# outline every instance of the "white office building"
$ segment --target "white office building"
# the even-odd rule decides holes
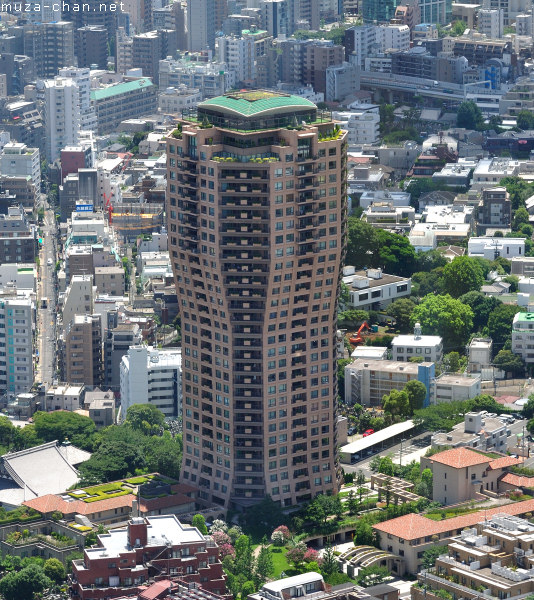
[[[425,362],[433,362],[440,363],[443,357],[443,346],[441,337],[432,335],[422,335],[420,323],[416,323],[413,335],[398,335],[392,341],[392,356],[393,360],[401,362],[409,362],[411,358],[423,358]]]
[[[479,32],[492,39],[499,39],[503,37],[504,21],[504,13],[503,9],[479,9],[477,19],[477,27]]]
[[[165,350],[158,349],[148,346],[131,346],[127,354],[123,356],[120,366],[121,420],[125,419],[128,408],[135,404],[150,404],[160,410],[168,418],[176,418],[181,414],[182,396],[181,373],[181,349]]]
[[[35,325],[35,307],[31,299],[7,298],[0,301],[0,346],[4,354],[0,362],[0,394],[6,393],[12,395],[29,392],[33,384],[33,337]]]
[[[468,240],[468,255],[471,257],[480,257],[492,261],[499,257],[505,258],[509,260],[515,257],[520,257],[525,255],[525,240],[521,238],[477,237],[473,237]]]
[[[67,146],[77,145],[81,127],[80,98],[78,86],[74,79],[57,77],[53,79],[44,81],[44,102],[46,147],[46,158],[50,163],[60,158],[60,151]]]
[[[40,189],[41,182],[40,159],[40,153],[38,148],[31,148],[22,143],[10,142],[4,145],[0,158],[0,173],[5,176],[24,177],[30,177],[38,192]]]

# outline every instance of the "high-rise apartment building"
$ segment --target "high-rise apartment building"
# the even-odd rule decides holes
[[[90,69],[87,67],[64,67],[59,70],[59,76],[71,79],[75,82],[78,88],[79,100],[80,122],[80,128],[83,130],[95,131],[97,128],[97,121],[95,109],[91,102],[91,95],[90,97],[91,88]]]
[[[203,51],[209,48],[213,49],[215,45],[215,25],[216,11],[215,13],[216,0],[187,0],[187,15],[188,49],[191,51]]]
[[[0,300],[0,321],[3,326],[0,330],[0,344],[4,353],[0,360],[0,393],[16,394],[29,392],[33,384],[33,335],[35,307],[30,299],[12,297]]]
[[[102,384],[103,376],[101,314],[76,314],[71,322],[67,325],[62,342],[62,353],[61,370],[62,380],[72,383],[84,384],[88,386],[98,386]]]
[[[34,59],[36,77],[47,78],[52,78],[56,76],[60,67],[75,65],[74,50],[74,36],[72,23],[65,21],[23,25],[23,36],[24,54]]]
[[[44,104],[46,139],[46,157],[48,161],[52,162],[59,158],[61,149],[67,146],[76,145],[81,124],[79,88],[75,80],[70,78],[57,77],[44,82]]]
[[[346,133],[335,126],[329,113],[320,112],[312,102],[298,96],[259,90],[227,94],[198,104],[195,120],[183,119],[178,129],[167,139],[168,181],[167,206],[169,241],[183,330],[182,363],[184,454],[182,473],[184,480],[200,487],[202,499],[222,505],[246,505],[259,501],[268,493],[285,507],[339,487],[336,452],[336,308],[346,220]]]

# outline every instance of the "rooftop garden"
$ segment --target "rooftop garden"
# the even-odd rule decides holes
[[[15,546],[19,546],[38,542],[42,542],[59,548],[63,548],[76,545],[76,541],[72,538],[63,535],[53,531],[50,535],[38,534],[32,534],[26,529],[22,531],[15,531],[9,534],[6,538],[7,543]]]
[[[34,509],[22,506],[12,511],[6,511],[4,507],[0,507],[0,526],[9,523],[23,521],[29,521],[36,520],[41,518],[41,514],[34,510]]]
[[[137,486],[143,486],[148,483],[153,484],[149,486],[145,494],[141,488],[141,494],[143,498],[163,497],[173,492],[167,491],[163,493],[164,486],[174,483],[172,479],[159,475],[149,474],[130,478],[119,481],[92,486],[81,489],[75,489],[66,493],[74,499],[90,503],[125,495],[137,493]],[[158,493],[152,494],[150,488],[153,488]]]

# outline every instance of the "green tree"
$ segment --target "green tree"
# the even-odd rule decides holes
[[[206,535],[208,534],[208,530],[204,516],[200,514],[197,514],[193,516],[192,521],[192,525],[197,528],[200,532],[201,534]]]
[[[429,272],[416,272],[412,277],[412,294],[422,298],[429,294],[441,294],[443,291],[443,268],[439,267]]]
[[[497,352],[503,348],[507,340],[511,339],[512,324],[516,313],[520,311],[519,307],[512,305],[507,305],[501,304],[490,313],[487,324],[489,336],[492,338],[493,342],[494,351]]]
[[[255,539],[261,539],[265,536],[270,534],[276,527],[287,523],[287,517],[284,513],[281,506],[272,499],[270,495],[266,495],[261,501],[252,506],[247,508],[243,515],[242,524],[246,531]]]
[[[522,410],[522,414],[523,418],[528,419],[530,419],[534,417],[534,394],[531,394],[528,398],[528,399],[527,403],[523,406]]]
[[[457,298],[471,291],[479,291],[484,282],[484,278],[481,266],[476,259],[466,256],[460,256],[455,258],[443,268],[443,284],[446,293],[450,294],[453,298]]]
[[[5,600],[33,600],[35,594],[40,593],[52,584],[51,580],[46,576],[42,568],[35,565],[29,565],[20,571],[9,573],[0,580],[0,592]]]
[[[469,100],[461,103],[457,111],[457,127],[469,129],[477,129],[483,124],[483,118],[480,109],[474,101]]]
[[[468,412],[472,410],[473,403],[459,401],[441,402],[414,412],[414,420],[417,425],[421,424],[427,431],[448,430],[452,429],[455,425],[464,420],[464,415]]]
[[[422,566],[423,568],[428,569],[434,567],[436,560],[440,555],[448,553],[448,547],[445,545],[434,545],[429,548],[423,553]]]
[[[382,406],[385,412],[389,414],[393,417],[402,417],[407,416],[411,413],[409,398],[407,392],[393,389],[390,394],[383,397]]]
[[[505,277],[504,277],[503,281],[510,284],[510,292],[514,293],[518,291],[519,285],[519,277],[515,275],[509,275]]]
[[[399,298],[386,307],[386,313],[395,319],[397,327],[401,333],[407,333],[411,327],[410,318],[416,304],[408,298]]]
[[[524,375],[525,369],[525,364],[521,357],[508,350],[503,349],[498,352],[494,359],[494,364],[497,368],[501,369],[507,373],[509,373],[514,377],[519,377]]]
[[[75,445],[84,449],[91,450],[93,445],[96,429],[94,422],[88,417],[70,411],[40,412],[34,414],[34,420],[35,432],[38,438],[46,442],[57,440],[61,442],[68,440]]]
[[[51,558],[45,561],[43,570],[46,576],[50,579],[56,583],[60,583],[64,581],[66,577],[66,571],[65,567],[62,562],[55,558]]]
[[[134,404],[128,408],[126,416],[125,423],[134,429],[140,431],[145,434],[155,433],[159,432],[164,425],[165,419],[164,414],[157,408],[153,405],[149,404]]]
[[[321,572],[325,578],[331,575],[340,571],[339,563],[333,549],[331,545],[327,545],[323,553],[322,559]]]
[[[356,327],[360,325],[363,321],[367,321],[369,317],[369,313],[367,311],[355,309],[349,309],[342,312],[338,314],[338,324],[341,326],[352,327]]]
[[[145,439],[151,439],[128,427],[115,426],[104,430],[100,444],[89,460],[80,465],[79,470],[84,483],[96,483],[104,481],[111,481],[135,474],[136,469],[144,469],[146,465],[144,453]]]
[[[512,223],[512,231],[519,231],[523,225],[529,225],[529,214],[527,210],[522,205],[515,211]]]
[[[349,217],[347,225],[347,251],[345,260],[345,264],[355,266],[356,269],[372,266],[376,258],[379,254],[378,241],[375,228],[363,221],[353,217]]]
[[[486,296],[480,292],[472,291],[460,297],[459,300],[464,304],[469,306],[473,313],[473,329],[475,332],[482,331],[485,326],[487,326],[489,316],[493,310],[503,303],[495,297]]]
[[[244,600],[250,595],[255,593],[254,592],[256,591],[256,587],[253,581],[245,581],[242,586],[241,589],[241,599]]]
[[[412,415],[414,411],[423,408],[427,393],[426,386],[421,382],[417,380],[408,381],[402,390],[407,394],[410,408],[410,412]]]
[[[458,352],[455,351],[448,353],[444,356],[443,361],[443,366],[444,370],[448,372],[455,373],[459,372],[462,368],[463,364],[462,363],[462,358]]]
[[[274,567],[272,555],[268,547],[265,538],[265,543],[263,542],[256,561],[255,580],[256,587],[258,588],[274,575]]]
[[[534,116],[530,110],[523,109],[519,111],[516,116],[517,127],[522,130],[529,130],[534,129]]]
[[[354,538],[354,545],[374,545],[375,541],[375,536],[371,524],[366,520],[360,518],[357,522],[355,529]]]
[[[164,431],[162,436],[144,436],[142,439],[142,447],[145,465],[148,471],[157,472],[175,479],[179,479],[183,447],[181,434],[177,435],[173,437],[169,431]],[[137,468],[143,468],[142,466]]]
[[[380,457],[379,462],[378,468],[378,472],[390,476],[394,476],[394,465],[390,456],[386,456],[384,457]]]
[[[243,575],[247,581],[252,580],[254,575],[255,565],[255,561],[249,537],[245,535],[240,535],[235,542],[235,557],[234,561],[235,569],[234,573]]]
[[[413,311],[411,320],[412,324],[420,323],[424,334],[440,335],[444,340],[444,346],[450,348],[463,347],[472,331],[473,313],[471,309],[460,301],[448,295],[429,295]]]
[[[505,186],[510,196],[512,210],[515,211],[521,206],[525,206],[525,200],[534,193],[534,185],[529,183],[522,179],[516,176],[502,178],[499,185]]]
[[[329,516],[342,513],[342,508],[341,501],[338,496],[331,496],[323,494],[318,494],[308,505],[306,511],[306,518],[316,526],[325,525]]]

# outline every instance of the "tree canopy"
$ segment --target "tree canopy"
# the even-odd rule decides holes
[[[481,111],[477,104],[474,101],[470,100],[461,103],[457,111],[457,127],[469,129],[478,129],[483,123],[483,119]]]
[[[354,266],[358,269],[365,268],[381,268],[388,273],[400,276],[408,276],[412,274],[416,258],[415,251],[406,237],[379,229],[374,228],[369,224],[354,217],[348,217],[348,235],[347,252],[345,263]]]
[[[450,349],[462,347],[466,342],[472,329],[473,313],[470,307],[465,305],[460,301],[448,295],[428,295],[413,311],[411,319],[412,326],[418,321],[421,325],[423,333],[429,335],[440,335],[444,340],[444,346]]]
[[[403,391],[407,394],[410,408],[410,414],[413,414],[415,410],[423,408],[427,393],[426,386],[421,382],[417,380],[411,380],[405,384]]]
[[[164,415],[161,411],[151,404],[134,404],[128,408],[126,416],[125,423],[135,430],[141,431],[146,434],[159,432],[164,425]]]
[[[511,339],[511,333],[513,320],[516,313],[521,311],[518,306],[501,304],[494,309],[489,316],[487,324],[489,336],[492,337],[494,352],[497,352],[503,348],[507,340]]]
[[[462,295],[459,299],[462,303],[470,307],[473,313],[473,332],[482,331],[485,326],[487,326],[489,315],[502,303],[498,298],[490,296],[486,296],[480,292],[473,291]]]
[[[34,425],[36,436],[45,442],[57,440],[62,442],[68,439],[74,445],[82,448],[88,450],[92,449],[93,439],[96,432],[96,428],[94,422],[88,417],[69,411],[42,412],[40,411],[35,413],[34,418]]]
[[[386,313],[395,319],[397,327],[402,333],[407,333],[411,328],[411,323],[410,321],[411,315],[415,307],[415,303],[408,298],[399,298],[386,307]]]
[[[471,291],[479,291],[484,282],[484,277],[482,268],[479,262],[475,259],[468,256],[459,256],[454,258],[452,262],[448,263],[443,269],[443,284],[446,293],[450,294],[453,298],[457,298]]]

